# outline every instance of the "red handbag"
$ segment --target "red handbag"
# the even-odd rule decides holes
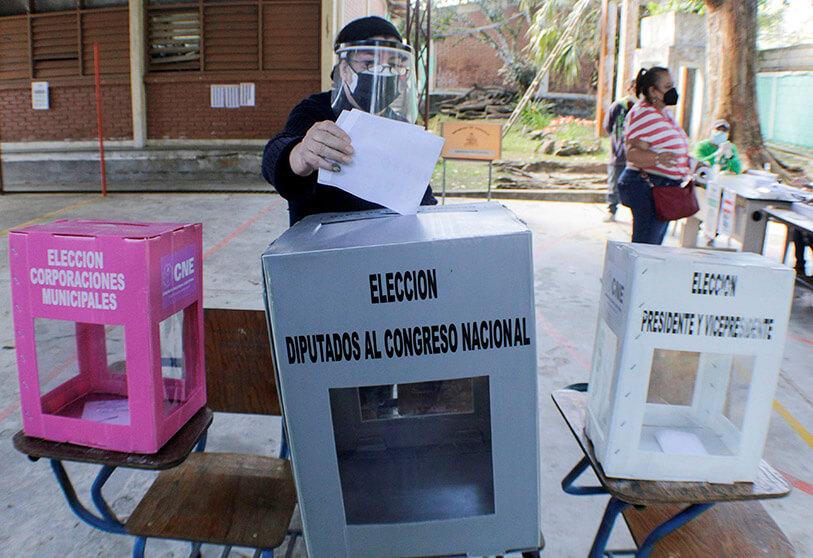
[[[657,186],[653,185],[647,174],[642,172],[642,177],[650,184],[654,201],[655,210],[657,218],[662,221],[671,221],[691,216],[699,211],[699,205],[694,190],[695,183],[694,179],[690,179],[684,186]]]

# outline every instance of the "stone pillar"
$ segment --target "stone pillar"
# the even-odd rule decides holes
[[[616,85],[616,91],[620,94],[625,91],[629,82],[635,75],[636,69],[633,67],[635,51],[637,47],[639,27],[639,0],[622,0],[620,24],[618,55],[618,69]]]
[[[145,57],[144,0],[129,0],[130,79],[132,110],[133,138],[134,147],[142,148],[146,145],[147,133],[146,96],[144,78],[146,65]]]

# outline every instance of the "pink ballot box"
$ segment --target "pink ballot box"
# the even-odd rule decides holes
[[[200,224],[132,223],[63,220],[12,231],[9,236],[12,301],[24,431],[27,435],[123,452],[155,453],[205,404],[202,301],[202,228]]]

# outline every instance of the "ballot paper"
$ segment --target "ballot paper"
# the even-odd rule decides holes
[[[125,425],[130,423],[128,399],[103,399],[86,402],[84,406],[81,419],[112,424]]]
[[[319,183],[337,187],[358,197],[383,206],[402,214],[415,214],[423,197],[445,140],[418,126],[370,114],[353,108],[352,112],[343,111],[335,123],[350,136],[354,151],[351,163],[340,163],[341,169],[338,173],[320,168],[318,175]]]
[[[660,429],[655,433],[655,437],[663,452],[666,453],[680,455],[707,455],[707,452],[700,438],[694,433],[685,431],[670,429]]]

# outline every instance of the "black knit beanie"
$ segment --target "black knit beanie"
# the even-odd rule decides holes
[[[399,43],[403,41],[402,36],[391,22],[379,16],[366,16],[354,20],[345,25],[336,37],[334,45],[334,50],[344,43],[366,40],[378,36],[390,36],[397,37]]]

